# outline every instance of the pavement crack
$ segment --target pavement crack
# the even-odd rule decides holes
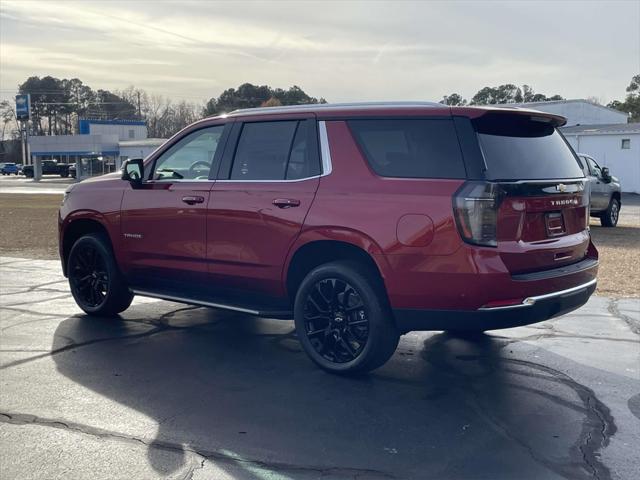
[[[126,339],[140,338],[158,333],[166,329],[163,329],[158,327],[148,331],[136,334],[113,337],[100,338],[78,343],[72,343],[39,355],[13,361],[6,364],[0,367],[0,371],[23,364],[47,357],[53,356],[70,350],[100,343],[108,342]]]
[[[370,479],[392,479],[397,478],[389,473],[376,470],[363,468],[333,467],[326,467],[310,465],[299,465],[276,462],[267,462],[245,458],[227,450],[207,450],[181,443],[134,436],[63,419],[41,417],[26,413],[0,411],[0,423],[6,423],[16,425],[34,425],[44,427],[62,429],[98,438],[145,446],[151,448],[183,454],[188,453],[196,455],[203,460],[186,474],[183,480],[192,479],[196,471],[202,469],[207,461],[245,466],[272,472],[308,473],[313,472],[330,478],[337,475],[359,477]]]
[[[170,318],[181,312],[197,309],[202,307],[191,306],[172,310],[162,315],[155,321],[148,320],[134,323],[142,323],[153,328],[144,332],[127,335],[123,335],[112,337],[107,337],[94,339],[83,342],[75,343],[72,338],[69,344],[42,354],[16,360],[0,366],[0,371],[37,360],[56,355],[71,350],[101,343],[112,342],[122,340],[138,339],[169,331],[192,331],[203,330],[202,326],[187,326],[183,327],[170,325],[168,322]],[[206,326],[211,326],[215,322],[209,322]]]
[[[618,299],[611,298],[607,306],[607,310],[615,317],[623,321],[635,335],[640,335],[640,323],[636,321],[632,318],[630,316],[626,315],[619,310]]]
[[[40,300],[32,299],[28,301],[19,302],[15,303],[11,303],[2,305],[2,308],[13,307],[25,305],[30,305],[37,304],[54,300],[58,300],[70,297],[70,293],[66,293],[56,296],[51,296]]]
[[[206,457],[201,457],[201,459],[194,467],[190,468],[183,478],[183,480],[192,480],[196,471],[201,470],[203,469],[206,461],[207,461]]]
[[[446,343],[453,337],[436,337],[425,342],[424,359],[451,380],[451,388],[459,388],[468,393],[470,402],[479,417],[498,433],[504,436],[524,449],[533,460],[560,475],[570,478],[597,478],[601,480],[607,480],[611,478],[610,470],[601,460],[599,452],[609,444],[609,440],[618,430],[608,407],[598,399],[593,390],[577,381],[565,373],[551,367],[536,362],[497,355],[507,346],[523,339],[508,339],[497,337],[485,341],[492,342],[492,352],[486,355],[455,356],[454,361],[475,362],[484,369],[480,373],[474,370],[470,373],[448,360]],[[519,389],[530,395],[536,395],[561,406],[578,412],[582,416],[580,429],[574,442],[568,450],[569,462],[560,461],[539,451],[526,435],[512,427],[508,420],[503,420],[482,402],[484,395],[482,385],[486,383],[486,377],[497,373],[538,378],[543,381],[551,381],[569,389],[578,397],[575,403],[552,393],[546,389],[502,380],[500,386]]]
[[[581,453],[582,459],[593,477],[599,479],[611,479],[610,470],[601,461],[597,452],[606,447],[609,443],[610,438],[616,433],[617,427],[608,407],[599,400],[592,389],[578,382],[568,375],[553,368],[530,361],[515,359],[508,359],[510,363],[536,369],[549,375],[575,392],[581,400],[584,406],[586,415],[582,425],[582,429],[578,444],[578,448]]]

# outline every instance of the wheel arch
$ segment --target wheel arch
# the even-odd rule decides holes
[[[359,244],[341,239],[324,239],[312,239],[293,248],[284,270],[284,283],[288,297],[293,301],[298,288],[307,273],[319,265],[332,261],[343,260],[355,261],[369,268],[372,274],[384,285],[384,265],[380,265],[381,257],[377,257],[366,247],[371,245]]]
[[[617,190],[613,192],[611,198],[617,200],[621,205],[621,192]]]
[[[67,277],[67,263],[69,254],[75,242],[82,236],[92,233],[100,233],[105,235],[113,251],[113,243],[107,227],[104,222],[93,216],[83,215],[69,220],[64,228],[61,243],[60,253],[62,262],[63,274]]]

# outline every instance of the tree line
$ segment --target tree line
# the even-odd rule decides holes
[[[178,101],[131,86],[123,90],[94,89],[79,79],[60,79],[52,76],[38,77],[34,75],[18,86],[18,93],[31,95],[32,114],[29,128],[32,135],[62,135],[78,133],[78,120],[82,118],[95,119],[139,120],[146,121],[149,137],[167,138],[185,126],[201,118],[231,111],[240,108],[317,103],[326,103],[325,99],[312,97],[295,85],[287,89],[275,88],[265,85],[242,84],[237,89],[230,88],[221,93],[219,97],[213,97],[203,105],[185,100]],[[12,102],[4,100],[0,105],[0,117],[3,122],[1,138],[5,138],[5,132],[12,132],[14,136],[18,135],[18,127]]]
[[[564,100],[565,98],[557,94],[548,97],[540,93],[536,93],[532,87],[526,84],[521,87],[511,84],[505,84],[495,87],[485,87],[481,89],[468,101],[459,94],[455,93],[444,96],[440,103],[457,106],[472,105],[485,105],[534,102],[560,100]]]
[[[52,135],[73,134],[78,132],[78,120],[82,118],[97,119],[143,120],[147,123],[149,137],[167,138],[185,126],[198,119],[242,108],[269,106],[326,103],[326,99],[309,96],[301,87],[295,85],[286,89],[248,83],[224,90],[219,96],[210,98],[204,105],[184,100],[178,101],[131,86],[123,90],[94,89],[78,78],[62,79],[51,76],[40,77],[32,76],[19,85],[18,92],[31,94],[32,114],[29,131],[33,135]],[[440,103],[448,105],[485,105],[534,102],[565,99],[557,93],[551,96],[535,92],[530,85],[505,84],[494,87],[482,87],[469,101],[457,93],[444,96]],[[635,75],[626,90],[626,97],[623,101],[616,100],[606,105],[629,114],[631,121],[640,121],[640,75]],[[8,136],[15,138],[19,135],[13,102],[3,101],[0,105],[0,118],[2,122],[2,139]]]
[[[525,84],[520,87],[513,84],[506,84],[495,87],[483,87],[469,101],[457,93],[444,96],[440,103],[453,106],[505,104],[511,104],[560,100],[566,99],[558,94],[550,96],[535,92],[531,86]],[[630,122],[640,122],[640,74],[634,76],[626,89],[626,96],[624,101],[614,100],[605,106],[627,113]],[[588,100],[599,103],[598,99],[591,96]]]

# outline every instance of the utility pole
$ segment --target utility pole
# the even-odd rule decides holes
[[[138,115],[139,119],[142,119],[141,112],[141,108],[140,91],[137,92],[137,97]]]

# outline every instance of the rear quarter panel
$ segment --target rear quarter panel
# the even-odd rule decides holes
[[[452,196],[462,184],[463,180],[385,178],[377,176],[368,166],[345,121],[334,120],[326,122],[332,161],[332,174],[321,177],[319,189],[308,215],[298,243],[320,238],[346,241],[362,248],[373,256],[384,278],[389,274],[389,259],[394,256],[394,263],[404,258],[409,262],[418,255],[424,262],[425,257],[440,257],[450,255],[461,247],[462,241],[457,232],[452,213]]]

